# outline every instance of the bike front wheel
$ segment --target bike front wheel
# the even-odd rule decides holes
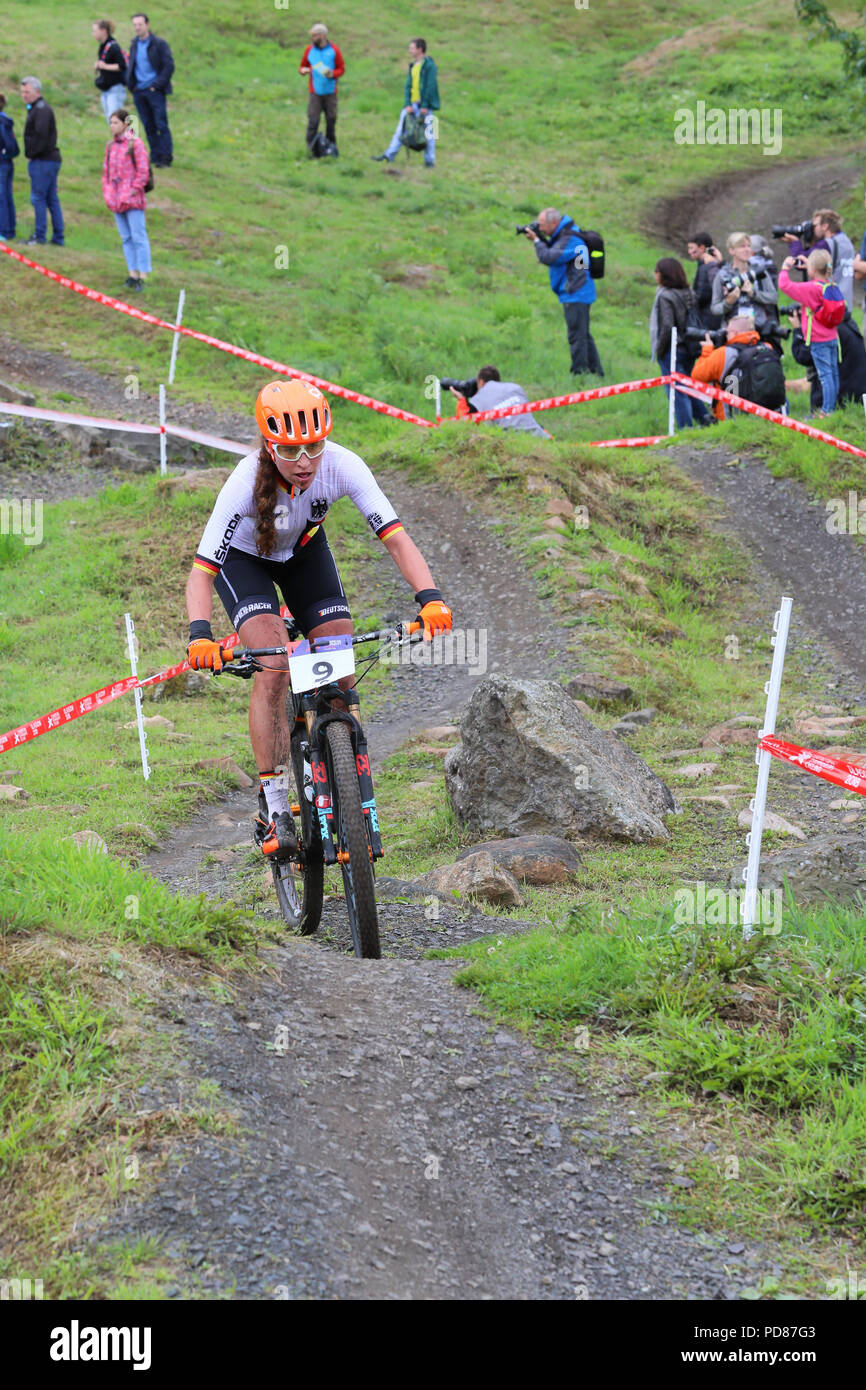
[[[335,721],[327,725],[325,732],[326,753],[334,816],[346,902],[355,954],[359,958],[380,959],[381,953],[372,859],[361,802],[359,783],[350,730],[346,723]]]

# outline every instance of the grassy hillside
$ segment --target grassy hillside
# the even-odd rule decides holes
[[[785,159],[804,158],[850,142],[850,94],[833,45],[806,40],[789,4],[765,13],[740,0],[720,19],[714,4],[627,4],[612,8],[483,0],[471,8],[440,2],[411,12],[389,0],[364,8],[335,0],[327,19],[348,63],[340,86],[339,161],[309,161],[303,145],[307,82],[296,73],[310,18],[305,12],[219,0],[207,13],[167,0],[154,27],[171,41],[177,65],[170,114],[177,152],[173,168],[159,171],[148,214],[156,272],[142,304],[172,318],[179,287],[187,288],[187,321],[196,327],[429,415],[423,384],[430,373],[463,375],[488,359],[541,395],[571,386],[562,314],[529,245],[512,230],[551,201],[606,233],[610,272],[601,288],[593,326],[610,381],[646,374],[654,259],[685,248],[648,244],[640,231],[647,202],[710,174],[775,165],[757,146],[684,146],[674,143],[675,111],[695,104],[782,107]],[[67,249],[46,249],[46,259],[101,289],[118,290],[125,276],[113,222],[102,204],[99,179],[106,129],[92,82],[91,12],[83,2],[67,0],[59,11],[6,0],[8,110],[23,124],[15,81],[34,70],[58,116],[63,163],[60,189],[69,225]],[[126,321],[0,259],[5,325],[30,342],[66,350],[111,375],[137,370],[149,392],[166,376],[168,335]],[[402,153],[392,170],[369,162],[390,137],[401,102],[408,38],[420,27],[439,66],[442,103],[438,165],[433,173]],[[183,343],[176,396],[246,406],[263,374],[202,346]],[[554,429],[565,439],[659,429],[666,417],[660,392],[556,414]],[[339,430],[371,448],[400,428],[357,409],[339,410]],[[20,160],[16,179],[23,228],[29,229],[25,168]],[[863,217],[859,193],[851,199],[852,231]],[[289,269],[275,267],[282,246],[288,249]]]

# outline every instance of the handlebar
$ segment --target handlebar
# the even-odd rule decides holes
[[[239,646],[222,649],[222,657],[226,671],[233,675],[249,675],[258,667],[257,657],[287,655],[289,644],[270,648],[250,649]],[[352,635],[351,642],[353,646],[373,641],[401,643],[405,641],[413,643],[423,640],[423,623],[416,621],[404,622],[394,627],[376,630],[366,633]],[[315,653],[317,640],[326,641],[331,637],[310,638],[311,651]],[[244,663],[244,669],[230,667],[232,662]]]

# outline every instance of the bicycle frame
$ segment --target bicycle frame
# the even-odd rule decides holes
[[[313,784],[313,807],[316,813],[325,864],[331,866],[339,862],[338,838],[340,829],[334,823],[333,798],[325,755],[324,731],[329,724],[338,721],[348,724],[354,753],[361,800],[371,860],[381,859],[384,854],[366,736],[359,719],[350,707],[360,705],[355,687],[344,690],[335,682],[298,694],[291,692],[296,721],[303,721],[306,731],[306,742]],[[286,646],[258,649],[233,648],[225,651],[225,670],[246,679],[262,668],[258,658],[265,656],[291,655],[291,640]],[[407,623],[398,627],[352,636],[352,646],[372,641],[416,641],[424,639],[420,623]],[[299,633],[292,621],[285,618],[288,636]],[[333,708],[333,700],[340,700],[347,708]],[[316,637],[310,640],[310,651],[315,651]]]

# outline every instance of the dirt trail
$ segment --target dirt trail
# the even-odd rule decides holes
[[[789,163],[767,157],[761,166],[745,173],[735,171],[717,178],[707,178],[673,196],[651,204],[642,218],[641,229],[658,242],[678,249],[674,252],[684,258],[685,244],[695,231],[709,229],[723,253],[728,234],[738,230],[762,234],[777,251],[776,262],[781,264],[783,243],[771,240],[772,224],[797,223],[810,216],[816,207],[837,207],[863,180],[863,145],[859,145],[849,152]],[[845,227],[858,249],[862,226]]]

